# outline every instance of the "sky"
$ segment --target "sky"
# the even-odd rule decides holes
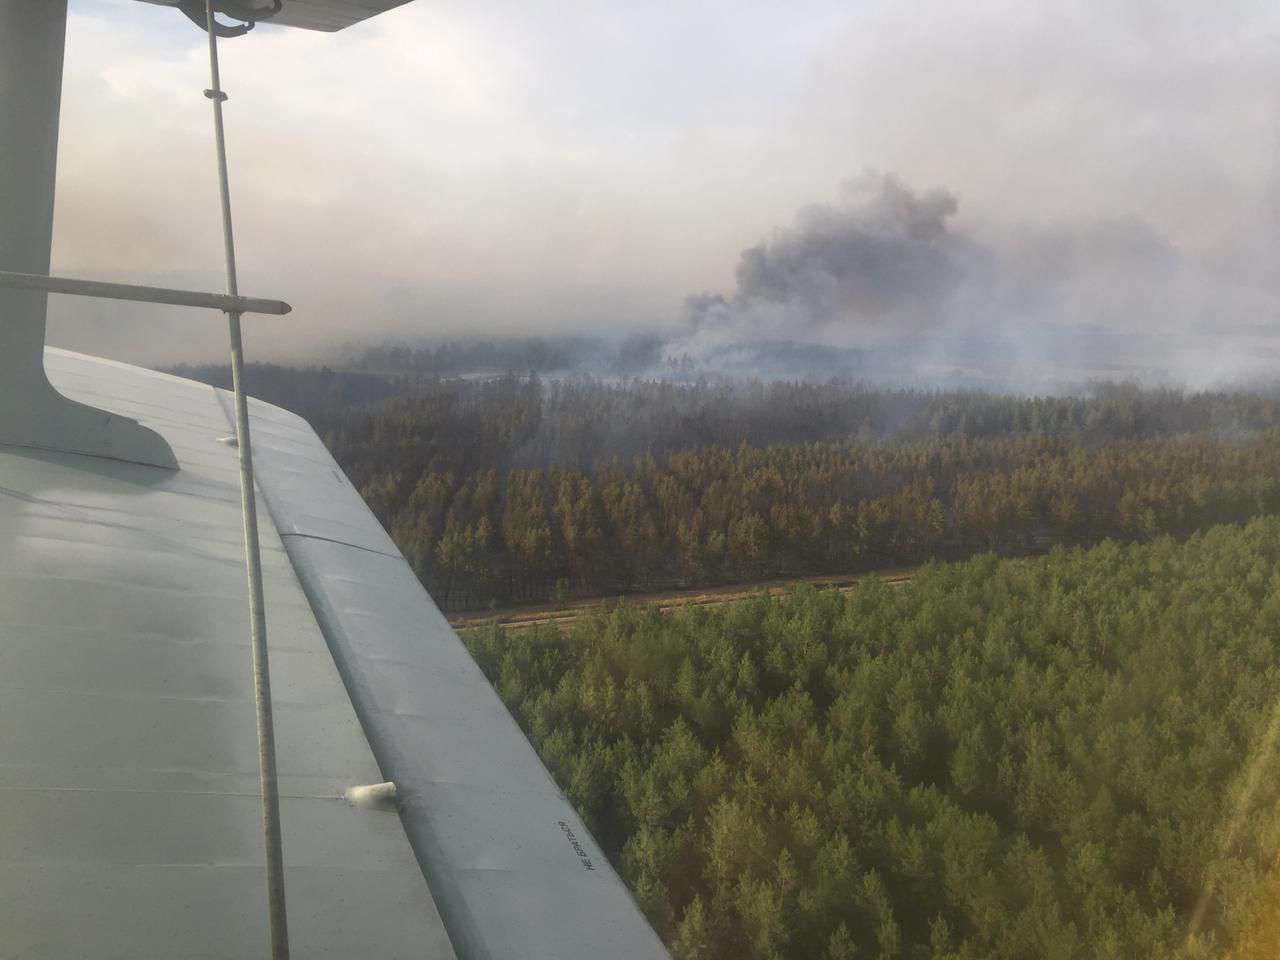
[[[221,47],[242,291],[292,302],[292,317],[251,320],[250,356],[303,362],[390,337],[660,330],[667,352],[726,363],[728,345],[793,341],[860,351],[902,347],[917,375],[1000,353],[1002,370],[1039,369],[1070,352],[1073,373],[1110,361],[1200,384],[1280,373],[1280,343],[1272,335],[1280,293],[1272,252],[1280,245],[1280,8],[1265,2],[835,2],[582,2],[419,0],[336,35],[264,26]],[[218,289],[222,268],[204,36],[177,12],[129,0],[70,0],[53,266],[56,273]],[[217,317],[54,298],[50,341],[148,364],[219,357],[225,337]]]

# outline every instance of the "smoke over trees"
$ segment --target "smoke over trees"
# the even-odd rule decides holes
[[[972,243],[948,230],[948,220],[959,208],[956,198],[942,189],[916,195],[892,177],[866,177],[847,185],[848,204],[813,206],[801,212],[796,226],[743,251],[737,270],[737,289],[731,301],[715,296],[692,302],[691,323],[696,327],[715,320],[717,311],[745,313],[783,307],[797,328],[820,327],[830,324],[907,325],[934,317],[968,271],[963,260],[978,252]]]
[[[946,189],[915,190],[892,175],[867,175],[847,182],[839,201],[805,208],[792,225],[741,252],[733,292],[688,297],[684,328],[664,345],[668,362],[684,369],[790,377],[844,373],[869,379],[1016,389],[1059,389],[1092,377],[1120,376],[1203,385],[1254,377],[1276,359],[1258,346],[1256,325],[1276,308],[1275,298],[1177,250],[1150,225],[1136,218],[1041,224],[958,223],[959,199]]]
[[[658,377],[688,380],[709,376],[785,379],[850,378],[878,384],[1068,394],[1095,380],[1127,380],[1197,389],[1248,386],[1273,376],[1280,361],[1269,327],[1280,306],[1280,294],[1228,259],[1180,248],[1150,223],[1134,216],[1016,223],[991,221],[947,188],[920,189],[891,174],[866,174],[847,181],[834,201],[804,207],[790,224],[741,249],[730,289],[690,294],[679,309],[653,312],[649,323],[626,323],[612,310],[602,310],[588,332],[488,337],[481,330],[464,338],[420,338],[371,346],[361,355],[329,358],[337,366],[381,374],[447,376],[536,371],[555,376]]]

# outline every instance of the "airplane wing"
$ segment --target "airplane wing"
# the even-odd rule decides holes
[[[371,17],[405,4],[410,0],[283,0],[280,12],[261,22],[274,25],[294,27],[329,32],[339,31]],[[245,9],[268,11],[272,8],[269,0],[236,0],[238,6]],[[156,5],[177,7],[182,0],[141,0]]]
[[[255,736],[236,450],[231,444],[230,397],[206,385],[49,348],[45,360],[51,382],[71,399],[141,423],[168,441],[180,466],[177,471],[98,456],[0,446],[0,792],[0,920],[6,957],[260,957],[266,936]],[[310,428],[294,415],[255,401],[251,406],[265,575],[291,937],[296,956],[462,958],[466,960],[662,958],[666,952],[593,840],[409,567]],[[397,783],[400,810],[355,807],[342,798],[348,787],[385,780]]]

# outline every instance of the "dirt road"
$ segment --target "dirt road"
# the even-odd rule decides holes
[[[569,625],[586,613],[606,605],[620,601],[631,603],[656,605],[663,613],[687,606],[715,606],[746,599],[763,591],[775,596],[798,584],[805,583],[848,591],[859,581],[871,577],[877,577],[886,583],[897,584],[908,582],[912,576],[908,569],[842,576],[825,575],[795,579],[772,580],[704,589],[631,594],[587,599],[563,605],[538,605],[487,611],[458,612],[447,617],[457,630],[490,625],[496,621],[508,630],[526,629],[541,624]]]

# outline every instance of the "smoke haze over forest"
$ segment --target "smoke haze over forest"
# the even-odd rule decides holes
[[[458,337],[588,337],[605,345],[586,352],[582,371],[812,376],[1041,390],[1107,377],[1202,386],[1274,378],[1279,371],[1277,238],[1280,13],[1269,5],[1011,3],[849,6],[825,0],[770,7],[659,5],[608,14],[536,3],[488,8],[447,2],[410,5],[335,38],[265,27],[224,50],[242,289],[292,301],[293,317],[252,324],[251,355],[283,362],[331,361],[385,341],[439,342]],[[221,283],[201,35],[174,12],[110,0],[72,0],[54,261],[57,273],[212,288]],[[52,300],[52,342],[147,364],[216,359],[223,350],[221,324],[164,310]]]
[[[956,225],[959,198],[943,188],[917,192],[893,176],[867,175],[846,182],[840,201],[804,208],[792,226],[741,252],[733,293],[696,296],[687,300],[687,327],[662,347],[666,359],[686,358],[706,369],[793,376],[803,372],[844,373],[910,382],[1005,384],[1016,389],[1054,389],[1091,378],[1126,377],[1203,386],[1273,376],[1278,356],[1267,325],[1280,310],[1280,298],[1180,250],[1148,223],[1134,217],[1039,226]]]
[[[1053,227],[956,226],[959,198],[942,188],[916,192],[894,176],[867,174],[845,182],[839,201],[802,208],[792,225],[741,251],[732,292],[689,295],[677,326],[636,329],[621,337],[580,336],[544,341],[508,338],[485,349],[482,341],[460,340],[437,358],[428,344],[414,362],[396,361],[404,370],[417,365],[443,374],[532,369],[568,374],[696,377],[718,375],[773,378],[840,377],[882,382],[1057,392],[1097,380],[1129,379],[1199,388],[1266,381],[1276,374],[1278,356],[1268,331],[1268,318],[1280,312],[1277,296],[1179,251],[1150,225],[1138,219],[1100,220]]]

